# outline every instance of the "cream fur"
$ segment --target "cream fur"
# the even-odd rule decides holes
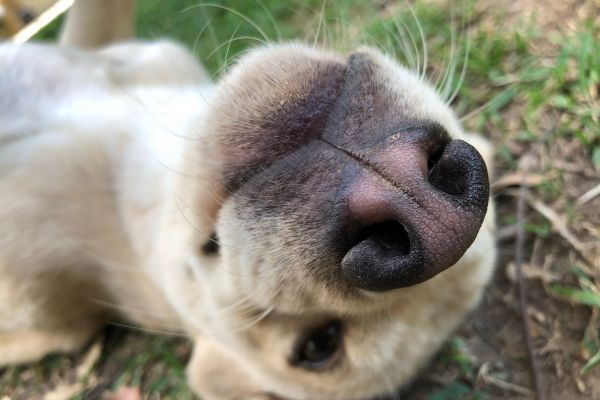
[[[456,265],[423,284],[380,294],[364,292],[349,299],[302,274],[303,258],[286,253],[287,240],[303,241],[285,221],[271,221],[281,229],[280,243],[254,243],[248,230],[253,218],[238,209],[244,200],[228,193],[220,178],[228,159],[237,157],[236,149],[222,147],[222,137],[235,137],[239,115],[250,113],[292,101],[310,86],[310,72],[321,63],[345,62],[344,56],[295,44],[272,45],[251,52],[215,86],[187,51],[172,42],[117,44],[95,52],[44,45],[0,46],[0,282],[0,365],[34,361],[53,351],[76,351],[109,319],[122,318],[146,328],[182,332],[197,340],[189,371],[191,385],[204,399],[279,398],[302,399],[362,399],[389,392],[412,379],[477,301],[492,272],[495,257],[493,209],[492,203],[476,241]],[[454,137],[469,141],[480,151],[491,171],[490,145],[479,136],[464,133],[455,115],[423,81],[374,49],[361,49],[377,66],[377,79],[412,116],[438,122]],[[305,371],[288,365],[286,358],[299,333],[328,315],[340,315],[346,324],[343,359],[335,369],[318,373]],[[199,250],[216,228],[221,246],[219,256],[205,256]],[[263,83],[265,71],[280,85],[269,87]],[[283,258],[290,264],[285,268],[277,261]]]

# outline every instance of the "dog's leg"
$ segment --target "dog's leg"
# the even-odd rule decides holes
[[[66,21],[62,28],[59,41],[60,45],[88,48],[95,48],[114,42],[130,39],[134,36],[135,25],[134,21],[135,7],[135,0],[77,0],[67,15]]]
[[[93,336],[97,331],[99,325],[92,323],[79,326],[75,329],[52,331],[38,331],[34,330],[28,331],[0,332],[0,367],[13,364],[19,364],[33,362],[39,360],[49,353],[58,352],[73,352],[82,348]]]

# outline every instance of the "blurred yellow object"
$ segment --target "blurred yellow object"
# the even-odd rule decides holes
[[[4,36],[12,36],[24,27],[24,23],[19,14],[19,8],[14,0],[0,0],[0,33]]]
[[[18,43],[22,43],[28,40],[52,21],[71,7],[76,0],[0,0],[0,39],[4,37],[10,37],[13,42]]]
[[[27,40],[37,32],[69,8],[73,4],[74,0],[0,0],[0,38],[5,37],[12,37],[13,41],[20,43]]]

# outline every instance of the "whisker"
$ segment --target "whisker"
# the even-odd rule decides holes
[[[266,34],[254,21],[244,14],[232,8],[214,3],[203,3],[201,4],[193,5],[183,10],[182,12],[187,12],[193,9],[200,7],[212,7],[222,9],[235,15],[241,18],[253,27],[263,38],[265,42],[269,42],[270,40]]]
[[[317,47],[317,43],[319,40],[319,36],[321,33],[321,26],[324,24],[325,20],[325,5],[327,4],[327,0],[324,0],[321,4],[321,10],[319,13],[319,22],[317,26],[317,30],[315,33],[315,37],[313,41],[313,47]]]
[[[211,17],[203,26],[197,34],[196,34],[193,47],[192,48],[192,52],[194,55],[198,55],[199,51],[198,50],[200,39],[205,31],[212,23],[215,17]],[[206,16],[204,12],[203,13],[203,14],[206,19]]]
[[[451,96],[447,104],[451,104],[452,103],[462,87],[466,73],[469,58],[470,54],[470,28],[469,30],[470,22],[470,16],[469,12],[465,10],[467,17],[465,33],[466,37],[465,54],[463,61],[463,65],[461,71],[458,84]],[[464,4],[463,2],[463,7],[465,7]]]
[[[402,52],[405,63],[403,64],[410,68],[410,70],[415,71],[417,67],[416,60],[411,49],[411,45],[408,40],[404,27],[398,22],[398,18],[402,18],[397,14],[393,18],[394,27],[396,31],[397,35],[392,32],[390,27],[390,35],[394,38],[397,45]]]
[[[393,29],[384,23],[383,27],[387,34],[386,39],[387,44],[386,47],[386,52],[391,55],[392,55],[394,59],[401,60],[403,65],[407,66],[408,58],[406,55],[405,49],[403,48],[401,43],[392,30]],[[397,48],[402,52],[402,59],[398,54]]]
[[[236,55],[230,58],[229,63],[225,63],[220,66],[215,72],[213,75],[213,78],[220,76],[223,72],[238,60],[244,56],[245,55],[251,52],[252,48],[250,48],[237,53],[236,54]],[[261,39],[256,38],[252,38],[258,41]]]
[[[255,318],[255,319],[248,322],[243,325],[233,328],[233,332],[241,332],[247,330],[261,321],[265,318],[270,314],[271,314],[275,307],[274,306],[270,306]]]
[[[206,25],[208,30],[208,34],[212,43],[212,47],[217,47],[218,43],[217,35],[212,25],[212,22],[214,18],[213,16]],[[197,5],[205,19],[208,19],[206,12],[206,8],[201,5]],[[222,56],[219,52],[219,57],[218,64],[222,66],[225,63]],[[183,14],[191,11],[191,7],[190,9],[184,9],[181,13]],[[204,59],[203,61],[205,62],[208,60]]]
[[[242,40],[250,40],[257,41],[264,45],[268,43],[258,38],[251,36],[240,36],[228,40],[222,43],[213,50],[206,58],[206,60],[208,60],[217,52],[223,47],[227,45],[228,46],[227,51],[229,51],[229,46],[230,46],[232,42],[234,42]],[[223,65],[227,65],[227,60],[226,58],[223,64]],[[236,31],[237,33],[237,28]]]
[[[282,41],[283,38],[281,30],[280,31],[279,26],[276,22],[274,17],[273,14],[264,4],[261,0],[255,0],[260,6],[263,10],[269,19],[269,20],[275,31],[277,37],[277,41]]]
[[[95,303],[104,307],[112,309],[116,311],[131,312],[129,313],[136,314],[145,315],[162,319],[167,318],[172,318],[174,314],[166,313],[159,313],[155,311],[141,308],[126,306],[119,304],[100,299],[91,299],[91,301]]]
[[[420,73],[421,80],[423,80],[425,76],[427,70],[428,62],[428,48],[426,38],[421,24],[418,18],[414,9],[407,0],[405,0],[405,4],[408,6],[411,13],[417,26],[419,33],[422,45],[423,53],[423,69]]]
[[[421,66],[420,55],[416,41],[411,31],[411,30],[401,17],[401,15],[398,15],[398,18],[394,18],[394,21],[399,34],[403,35],[402,32],[406,32],[408,35],[412,44],[412,47],[414,51],[414,57],[410,57],[414,60],[417,60],[413,64],[412,70],[419,73]],[[397,25],[399,21],[400,25]]]
[[[455,14],[454,10],[453,3],[451,3],[451,17],[450,21],[451,27],[450,31],[451,39],[451,46],[450,55],[448,63],[448,67],[441,83],[441,95],[443,99],[448,99],[455,74],[458,57],[457,53],[456,38]]]
[[[231,43],[235,40],[233,40],[235,37],[242,24],[240,23],[233,32],[231,36],[229,41],[227,42],[227,46],[225,56],[225,65],[229,64],[228,63],[228,58],[231,46]]]
[[[189,336],[183,333],[168,330],[156,329],[147,328],[125,323],[121,322],[113,321],[106,322],[111,325],[129,329],[138,331],[146,333],[163,335],[168,336],[185,338],[189,338]]]

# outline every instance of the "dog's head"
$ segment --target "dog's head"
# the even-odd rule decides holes
[[[215,181],[196,190],[212,193],[199,204],[192,205],[196,214],[215,212],[201,228],[195,267],[189,267],[176,286],[180,313],[203,336],[189,372],[192,380],[206,398],[241,398],[268,393],[278,397],[298,399],[363,399],[390,392],[410,379],[473,305],[489,275],[493,256],[490,219],[484,221],[488,204],[488,181],[485,142],[464,133],[451,110],[423,80],[373,49],[361,49],[347,57],[294,45],[281,45],[256,50],[242,59],[217,87],[202,128],[201,146],[206,168],[217,171]]]

